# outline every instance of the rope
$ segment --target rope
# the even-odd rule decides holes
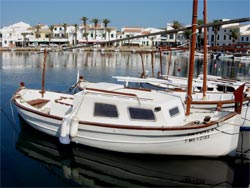
[[[17,128],[17,124],[14,117],[14,114],[11,99],[12,101],[12,97],[8,102],[7,100],[7,103],[3,106],[1,106],[1,110],[2,112],[10,123],[13,128],[14,128],[15,132],[19,133],[19,130]],[[11,110],[12,119],[10,118],[6,112],[5,113],[4,107],[6,107],[6,106],[9,102]]]

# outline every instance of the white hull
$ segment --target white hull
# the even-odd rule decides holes
[[[194,130],[179,131],[179,130],[168,131],[156,130],[145,130],[123,129],[101,127],[84,124],[80,124],[78,133],[76,137],[72,138],[72,141],[81,144],[103,149],[114,151],[129,153],[165,154],[170,155],[180,155],[203,156],[209,156],[214,157],[228,155],[233,155],[237,146],[239,133],[239,126],[235,126],[236,122],[239,119],[236,117],[225,122],[219,127],[215,125],[211,127]],[[53,136],[59,137],[62,120],[58,120],[33,113],[18,108],[18,111],[28,124],[34,128],[40,131]]]

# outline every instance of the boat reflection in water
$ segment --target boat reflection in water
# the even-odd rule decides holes
[[[186,186],[190,187],[209,186],[229,187],[234,186],[234,180],[236,176],[241,178],[242,173],[235,175],[235,160],[226,158],[220,159],[216,159],[170,156],[146,155],[130,154],[118,153],[87,147],[73,143],[69,145],[63,145],[59,144],[58,139],[39,132],[29,126],[20,118],[22,130],[20,134],[16,145],[17,149],[29,157],[43,163],[51,169],[55,168],[59,169],[64,176],[65,180],[70,180],[77,184],[76,186],[82,185],[94,187],[99,186],[103,187],[122,186],[128,187],[149,186],[153,187],[166,186]]]

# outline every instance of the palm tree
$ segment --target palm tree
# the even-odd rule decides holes
[[[175,29],[176,30],[182,27],[182,24],[178,21],[174,20],[172,24],[171,23],[171,27]],[[179,31],[175,32],[175,43],[177,46],[177,36],[178,32]]]
[[[186,40],[189,40],[192,33],[193,32],[189,29],[187,30],[185,30],[184,33],[183,33]]]
[[[111,29],[109,28],[107,28],[108,35],[108,39],[110,42],[110,37]],[[109,44],[110,46],[110,43]]]
[[[229,34],[233,43],[233,45],[234,45],[238,38],[239,32],[238,34],[238,30],[234,29],[230,31],[230,34]]]
[[[199,28],[198,33],[199,33],[198,38],[198,46],[200,49],[202,45],[200,44],[202,44],[201,41],[202,28]],[[197,22],[198,25],[202,25],[204,23],[203,19],[198,19]]]
[[[234,50],[234,52],[236,47],[235,44],[236,40],[237,41],[239,33],[238,30],[234,29],[230,30],[230,33],[228,34],[231,38],[232,42],[233,42]]]
[[[94,18],[90,21],[94,23],[94,39],[96,39],[96,30],[99,20],[100,19]]]
[[[217,35],[220,28],[220,26],[219,25],[215,25],[214,27],[213,25],[214,37],[214,42],[215,40],[214,46],[217,46]],[[220,21],[218,20],[213,20],[213,23],[217,23]]]
[[[75,38],[74,41],[74,45],[77,45],[77,35],[78,25],[76,24],[74,24],[75,29],[74,38]]]
[[[67,38],[67,32],[66,34],[67,28],[67,23],[63,23],[62,25],[64,29],[64,32],[63,37],[66,38]]]
[[[40,33],[41,25],[39,24],[35,26],[36,30],[35,34],[36,38],[39,38],[40,37]]]
[[[23,37],[23,47],[26,47],[26,38],[27,40],[26,36],[29,34],[27,33],[21,33],[21,34]]]
[[[110,22],[110,20],[106,19],[104,19],[103,22],[105,30],[105,39],[106,41],[106,37],[107,27]]]
[[[54,25],[50,25],[50,27],[49,27],[51,32],[49,36],[49,44],[50,46],[51,38],[53,38],[53,35]]]
[[[87,27],[87,22],[88,18],[84,16],[84,17],[81,18],[82,22],[83,20],[84,30],[84,34],[83,37],[84,35],[86,42],[87,40],[87,29],[86,31]]]
[[[189,29],[190,30],[185,30],[183,33],[184,36],[186,40],[190,40],[190,37],[192,33],[193,32]],[[189,43],[188,44],[189,46]]]

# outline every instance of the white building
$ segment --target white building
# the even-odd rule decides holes
[[[116,28],[112,27],[105,28],[103,24],[98,24],[96,28],[92,25],[86,25],[86,31],[87,35],[85,38],[85,29],[83,24],[77,25],[59,24],[53,25],[53,28],[43,24],[39,24],[33,27],[26,23],[22,22],[17,23],[0,29],[0,37],[1,47],[24,47],[35,44],[38,45],[54,43],[58,45],[64,44],[68,45],[87,44],[85,43],[91,44],[110,41],[118,39],[125,39],[129,37],[133,37],[164,31],[165,29],[134,27],[123,27],[119,33]],[[114,43],[115,46],[121,45],[140,46],[157,46],[166,45],[171,46],[177,42],[178,44],[182,44],[186,41],[182,32],[178,32],[177,39],[175,34],[156,35],[138,38],[122,41],[118,43]],[[229,24],[221,26],[218,31],[216,45],[217,46],[233,45],[232,37],[230,35],[232,30],[236,30],[239,34],[236,44],[249,44],[250,38],[250,24],[246,25],[237,23],[233,24]],[[215,46],[215,34],[212,27],[208,27],[208,46]],[[174,30],[171,26],[173,24],[168,24],[166,30]],[[203,34],[202,37],[204,40]]]
[[[162,29],[158,29],[149,27],[150,28],[134,27],[124,27],[121,29],[121,33],[119,34],[119,38],[123,38],[124,39],[129,37],[133,37],[150,34],[155,33],[162,31],[163,31]],[[152,36],[142,37],[124,41],[119,44],[125,45],[136,46],[156,46],[157,44],[161,39],[161,35],[154,35]]]
[[[240,27],[240,35],[239,40],[238,40],[240,44],[248,44],[249,46],[250,42],[250,24],[246,25],[244,25]]]
[[[218,31],[217,36],[215,36],[214,29],[213,27],[210,27],[207,29],[208,33],[207,40],[208,38],[208,45],[213,46],[220,46],[233,45],[233,43],[231,35],[231,31],[234,30],[239,34],[237,41],[235,41],[235,44],[238,44],[244,42],[244,43],[249,42],[250,38],[249,37],[250,28],[250,24],[246,25],[240,25],[239,23],[235,23],[233,24],[229,24],[223,25],[218,28]],[[222,19],[224,20],[219,20],[222,21],[226,21],[229,19]],[[214,38],[217,37],[216,39]],[[215,43],[216,40],[216,45]]]
[[[27,30],[31,27],[29,24],[22,22],[18,22],[18,23],[11,25],[7,27],[4,27],[1,29],[0,30],[2,37],[2,41],[1,46],[4,47],[10,47],[23,46],[24,44],[24,39],[28,36],[26,35],[30,35],[33,33],[29,30]]]

